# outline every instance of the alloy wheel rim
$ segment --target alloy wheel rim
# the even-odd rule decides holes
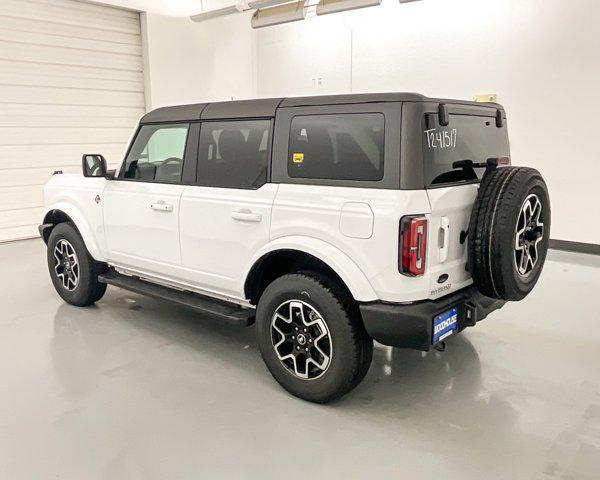
[[[78,260],[76,253],[71,243],[64,239],[62,239],[57,242],[54,249],[55,265],[54,269],[57,276],[66,290],[71,291],[75,289],[78,285],[80,272]]]
[[[312,306],[301,300],[288,300],[277,307],[271,321],[271,334],[272,344],[279,360],[288,371],[297,377],[306,380],[312,380],[320,377],[326,372],[331,363],[333,348],[331,337],[328,327],[321,314]]]
[[[538,244],[544,239],[544,226],[541,220],[542,208],[542,204],[538,196],[534,194],[530,194],[525,200],[522,205],[516,227],[515,234],[514,256],[515,264],[518,273],[522,276],[528,276],[533,270],[537,264],[539,259]]]

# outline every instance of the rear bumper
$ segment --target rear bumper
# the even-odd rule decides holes
[[[502,307],[507,302],[483,296],[476,288],[472,286],[439,299],[422,301],[409,304],[393,304],[380,302],[360,304],[360,309],[366,330],[372,338],[383,344],[396,347],[428,351],[432,345],[433,336],[432,331],[433,318],[437,315],[454,307],[458,308],[458,332],[474,325],[485,318],[491,312]]]

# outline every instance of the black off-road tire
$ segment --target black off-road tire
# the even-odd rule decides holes
[[[523,299],[533,288],[539,279],[545,260],[549,242],[551,213],[547,187],[540,173],[531,167],[503,167],[487,172],[484,176],[471,214],[468,235],[468,267],[473,277],[474,283],[480,292],[489,297],[506,300],[517,301]],[[516,235],[519,229],[520,215],[527,199],[536,197],[541,205],[542,236],[537,244],[537,255],[535,264],[527,274],[520,274],[515,254]]]
[[[88,306],[101,299],[105,293],[107,285],[98,281],[98,275],[105,271],[106,265],[94,260],[89,253],[79,233],[73,224],[69,222],[57,224],[50,234],[47,245],[47,263],[52,282],[57,292],[67,303],[77,306]],[[64,240],[73,248],[78,263],[77,282],[75,287],[72,283],[68,283],[69,289],[64,284],[64,277],[59,276],[56,269],[57,261],[55,250],[58,244]]]
[[[338,399],[356,387],[367,373],[371,363],[373,352],[373,342],[365,330],[359,313],[352,300],[342,293],[324,277],[307,272],[303,273],[285,275],[272,282],[263,293],[257,306],[256,323],[259,347],[267,367],[273,376],[288,392],[302,399],[317,403],[328,403]],[[300,378],[287,368],[277,354],[274,345],[271,322],[278,307],[289,300],[299,300],[320,313],[329,330],[332,348],[331,360],[327,369],[317,378],[308,379]]]

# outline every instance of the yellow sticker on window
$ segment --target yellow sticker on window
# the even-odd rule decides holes
[[[294,153],[292,159],[293,163],[299,164],[303,163],[304,158],[304,154],[302,153]]]

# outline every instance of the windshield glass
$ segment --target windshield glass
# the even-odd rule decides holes
[[[435,186],[460,182],[469,182],[478,181],[483,174],[484,169],[459,168],[452,167],[454,162],[462,160],[471,160],[476,163],[485,161],[489,158],[510,156],[510,152],[506,124],[502,127],[498,128],[494,117],[462,115],[450,115],[448,126],[440,126],[438,114],[426,114],[424,123],[423,140],[424,173],[426,186]]]

